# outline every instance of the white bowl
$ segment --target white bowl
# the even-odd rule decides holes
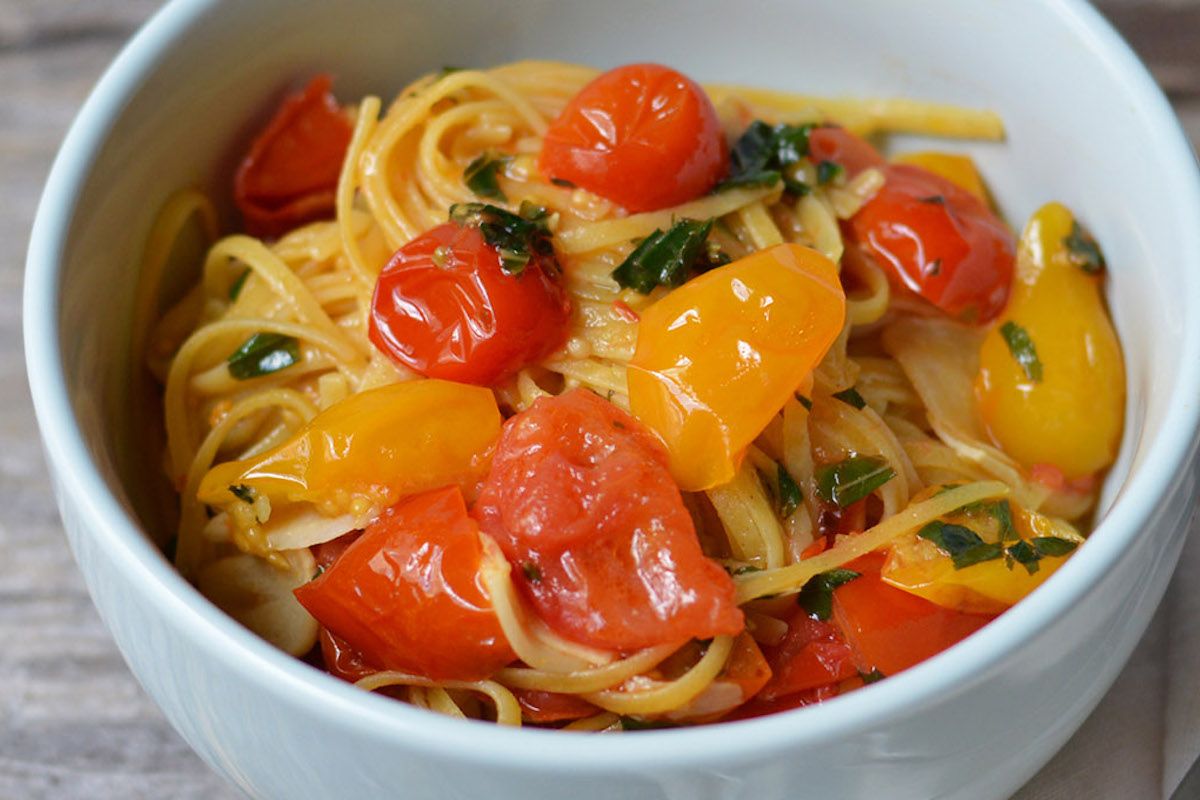
[[[1195,507],[1197,418],[1200,383],[1200,200],[1195,161],[1168,105],[1140,63],[1095,11],[1081,2],[927,0],[918,7],[886,0],[802,4],[778,0],[731,6],[718,0],[685,3],[609,0],[603,2],[371,0],[314,3],[175,0],[125,48],[82,109],[56,161],[39,210],[28,259],[24,325],[30,380],[66,530],[93,597],[135,675],[202,758],[252,796],[281,798],[380,797],[764,798],[783,797],[992,798],[1010,794],[1046,762],[1080,724],[1116,676],[1163,594]],[[996,108],[1008,122],[1009,143],[971,146],[1007,214],[1018,226],[1041,201],[1058,198],[1073,207],[1100,237],[1111,264],[1110,299],[1128,360],[1129,406],[1123,456],[1106,485],[1104,518],[1091,539],[1044,587],[966,642],[907,672],[819,707],[728,725],[602,737],[494,727],[444,718],[354,689],[274,650],[222,614],[178,576],[142,532],[136,507],[148,460],[138,446],[154,419],[135,419],[129,408],[129,338],[135,267],[151,219],[170,191],[193,183],[226,194],[231,156],[283,85],[324,69],[336,73],[343,99],[374,91],[388,96],[417,74],[448,64],[487,65],[524,57],[562,58],[605,66],[642,59],[669,62],[700,79],[830,93],[913,96]]]

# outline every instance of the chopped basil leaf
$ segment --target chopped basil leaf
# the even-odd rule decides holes
[[[707,259],[708,253],[706,242],[713,225],[713,220],[700,221],[688,219],[681,219],[673,224],[667,232],[657,229],[643,240],[611,274],[622,288],[631,288],[642,294],[647,294],[660,285],[675,287],[685,282],[698,262]]]
[[[246,503],[251,504],[255,502],[255,492],[253,488],[244,484],[229,485],[229,491],[240,500]]]
[[[1027,331],[1016,323],[1010,320],[1004,323],[1000,329],[1000,334],[1005,341],[1013,357],[1024,372],[1028,379],[1034,382],[1041,382],[1043,378],[1043,365],[1039,358],[1034,344]]]
[[[990,510],[999,525],[999,542],[1002,544],[1010,540],[1015,540],[1019,538],[1014,525],[1012,516],[1011,507],[1008,500],[1000,500],[990,505]]]
[[[553,264],[553,250],[548,222],[549,213],[546,209],[524,201],[517,214],[490,204],[476,203],[455,204],[450,207],[449,218],[460,225],[477,225],[486,243],[498,250],[503,270],[518,277],[534,255],[546,256]]]
[[[619,721],[622,730],[627,731],[660,729],[678,727],[676,723],[664,720],[644,720],[632,717],[622,716]]]
[[[831,160],[822,160],[817,165],[817,179],[819,185],[826,185],[838,179],[844,172],[843,166]]]
[[[508,199],[498,185],[497,174],[511,158],[507,156],[499,155],[489,151],[480,155],[467,166],[464,172],[464,181],[467,187],[477,196],[497,199],[503,201]]]
[[[865,400],[857,390],[853,386],[842,391],[834,393],[833,397],[859,410],[865,408],[867,404]]]
[[[821,573],[811,578],[801,589],[797,596],[797,602],[805,611],[818,620],[828,620],[832,613],[832,594],[833,590],[859,577],[860,573],[844,568],[838,568]]]
[[[252,271],[248,266],[231,284],[228,293],[229,301],[236,301],[242,290],[248,277]]]
[[[1049,557],[1061,557],[1067,555],[1077,548],[1077,543],[1072,541],[1056,537],[1036,537],[1031,540],[1033,547],[1040,556]]]
[[[777,477],[779,488],[780,514],[784,518],[790,517],[797,509],[802,501],[802,494],[800,488],[783,464],[779,464],[777,470]]]
[[[800,404],[808,411],[811,411],[813,406],[812,400],[796,392],[795,397]]]
[[[553,184],[560,187],[572,189],[577,188],[576,184],[566,179],[552,177],[549,181]]]
[[[537,582],[541,580],[542,576],[540,569],[535,563],[528,561],[522,563],[522,570],[526,579],[531,582]]]
[[[918,532],[918,537],[929,541],[951,557],[955,569],[962,569],[982,562],[1001,558],[1004,553],[999,544],[985,542],[973,531],[963,526],[935,520],[929,523]]]
[[[1062,241],[1069,251],[1070,260],[1087,273],[1094,274],[1101,272],[1106,266],[1106,262],[1099,245],[1089,232],[1076,221],[1072,221],[1071,233]]]
[[[846,507],[864,498],[895,477],[896,473],[886,460],[873,456],[852,456],[840,462],[820,468],[816,472],[817,492],[819,497],[842,508]]]
[[[920,198],[919,202],[928,204],[945,205],[946,201],[944,195],[932,195],[926,197]]]
[[[883,680],[886,676],[876,668],[866,673],[860,671],[859,674],[860,679],[866,684],[871,684]]]
[[[256,333],[247,339],[227,360],[229,372],[235,379],[242,380],[253,378],[276,372],[297,363],[300,358],[299,341],[294,337],[273,333]]]
[[[808,155],[809,145],[808,138],[813,125],[794,126],[785,124],[770,125],[756,119],[736,141],[730,155],[730,173],[715,189],[719,191],[735,187],[770,186],[784,179],[787,191],[802,195],[809,191],[807,185],[784,174],[785,169],[795,164]]]
[[[1022,540],[1009,547],[1004,551],[1007,558],[1023,565],[1026,569],[1028,574],[1032,575],[1040,569],[1038,562],[1042,556],[1027,542]],[[1009,568],[1013,568],[1010,563]]]

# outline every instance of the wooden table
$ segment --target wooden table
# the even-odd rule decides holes
[[[133,31],[158,5],[150,0],[0,0],[0,267],[0,798],[30,800],[42,798],[159,798],[220,800],[236,794],[193,755],[134,681],[94,611],[67,548],[47,482],[25,379],[20,332],[20,299],[24,255],[36,202],[52,158],[74,113],[100,73]],[[1100,6],[1127,35],[1167,90],[1195,143],[1200,141],[1200,0],[1106,0]]]

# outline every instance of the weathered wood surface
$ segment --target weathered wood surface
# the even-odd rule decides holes
[[[24,254],[36,202],[53,154],[77,108],[99,74],[134,29],[158,6],[149,0],[0,0],[0,271],[0,799],[29,800],[44,798],[162,798],[218,800],[236,795],[189,751],[133,680],[94,611],[66,546],[48,487],[26,385],[20,334],[20,295]],[[1100,6],[1126,34],[1170,95],[1194,142],[1200,142],[1200,0],[1108,0]]]

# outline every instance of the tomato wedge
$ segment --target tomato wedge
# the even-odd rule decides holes
[[[894,164],[883,167],[886,181],[882,189],[856,213],[849,223],[850,238],[872,256],[897,284],[922,297],[953,317],[980,324],[992,320],[1005,308],[1012,282],[1015,256],[1014,236],[981,199],[949,180],[921,167],[907,164]]]
[[[838,126],[822,126],[812,130],[809,135],[809,158],[815,163],[830,161],[842,166],[848,176],[853,177],[863,170],[873,167],[882,167],[886,162],[873,146],[860,137]]]
[[[968,614],[949,610],[883,582],[880,575],[885,555],[873,553],[849,563],[846,567],[860,573],[860,577],[839,586],[833,593],[834,620],[855,654],[858,669],[865,674],[876,670],[889,676],[908,668],[952,646],[994,619],[992,615]]]
[[[634,213],[679,205],[709,191],[727,170],[726,144],[716,112],[704,89],[681,73],[657,64],[633,64],[610,70],[589,83],[569,103],[547,129],[538,168],[548,179],[566,181],[613,201]]]
[[[484,531],[495,538],[514,567],[514,580],[544,621],[563,636],[596,647],[621,651],[739,632],[743,626],[742,614],[734,602],[734,584],[722,568],[702,553],[691,518],[667,467],[668,455],[654,435],[633,417],[587,390],[577,389],[557,397],[538,399],[530,409],[507,420],[487,479],[473,512]]]
[[[522,689],[517,688],[512,690],[521,707],[523,719],[534,724],[547,724],[578,719],[599,713],[600,709],[578,696],[545,691]]]
[[[277,236],[302,223],[331,215],[335,205],[335,193],[341,169],[353,132],[350,120],[330,91],[332,80],[328,75],[319,75],[311,80],[305,89],[288,97],[265,128],[254,141],[237,170],[234,185],[236,203],[243,215],[248,232],[257,236]]]
[[[449,222],[436,227],[401,247],[382,271],[374,290],[369,329],[370,341],[397,363],[427,376],[480,385],[492,385],[560,347],[566,338],[571,305],[551,263],[535,252],[518,275],[504,270],[498,249],[486,243],[478,225]]]
[[[483,550],[476,525],[468,514],[460,489],[451,487],[414,496],[388,509],[323,574],[295,591],[297,599],[331,633],[361,655],[361,663],[443,679],[473,680],[484,678],[514,659],[478,574]],[[355,668],[334,657],[334,667],[343,672],[355,672]]]
[[[764,654],[771,669],[772,677],[759,694],[760,698],[768,701],[842,681],[857,675],[853,652],[837,628],[831,623],[812,618],[803,608],[797,608],[788,622],[788,631],[778,645],[764,648]]]

